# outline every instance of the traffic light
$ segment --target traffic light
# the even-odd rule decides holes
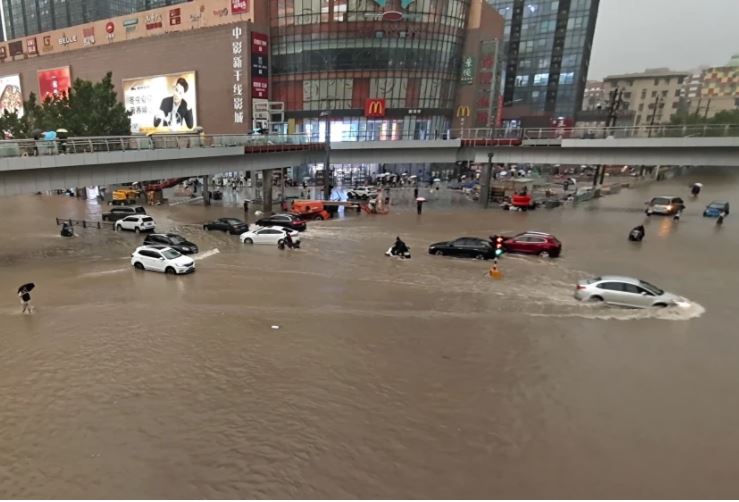
[[[495,236],[494,243],[495,241],[495,254],[496,258],[501,256],[504,252],[503,245],[504,238],[501,236]]]

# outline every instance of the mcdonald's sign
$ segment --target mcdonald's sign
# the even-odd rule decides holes
[[[370,118],[381,118],[385,117],[386,107],[385,99],[378,99],[370,98],[365,100],[365,107],[364,111],[365,117]]]
[[[463,118],[470,117],[471,113],[470,107],[465,105],[461,105],[459,106],[458,106],[456,114],[457,118]]]

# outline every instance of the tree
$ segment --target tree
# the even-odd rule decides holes
[[[67,130],[70,136],[104,136],[131,135],[130,114],[118,100],[112,80],[112,73],[108,72],[100,82],[92,82],[80,79],[75,80],[68,94],[57,98],[48,96],[40,105],[33,92],[24,104],[24,117],[18,117],[17,111],[10,112],[6,110],[0,118],[0,131],[15,138],[30,138],[34,130],[48,131],[63,128]]]

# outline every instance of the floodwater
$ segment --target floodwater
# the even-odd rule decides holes
[[[195,274],[179,277],[132,270],[128,257],[143,238],[132,233],[79,229],[76,239],[59,238],[54,216],[98,218],[99,205],[64,197],[23,197],[0,199],[4,228],[0,254],[0,498],[313,498],[631,497],[706,498],[736,497],[739,492],[736,457],[739,447],[739,332],[736,328],[738,221],[731,215],[721,229],[700,214],[709,199],[732,199],[739,188],[738,174],[708,170],[699,174],[705,189],[679,222],[653,216],[641,246],[626,241],[628,230],[644,220],[643,202],[652,195],[687,195],[692,176],[634,189],[574,208],[517,213],[478,209],[461,198],[431,199],[420,218],[409,202],[386,216],[362,216],[311,224],[299,252],[241,245],[236,237],[202,231],[200,223],[222,215],[244,216],[240,209],[183,205],[150,209],[161,230],[178,231],[201,246]],[[486,275],[489,264],[426,255],[428,243],[458,237],[528,229],[554,232],[565,244],[564,256],[556,261],[506,255],[501,263],[504,279],[492,282]],[[571,297],[577,279],[607,273],[633,274],[692,300],[688,308],[640,311],[579,304]],[[23,316],[14,290],[28,281],[36,282],[34,315]],[[382,256],[398,234],[411,246],[415,258],[405,262]]]

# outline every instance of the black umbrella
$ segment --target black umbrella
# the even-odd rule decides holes
[[[31,291],[35,288],[35,284],[33,283],[28,283],[19,287],[18,292],[19,293],[27,293]]]

